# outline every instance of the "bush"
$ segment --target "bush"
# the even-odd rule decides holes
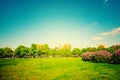
[[[102,51],[96,51],[94,56],[93,54],[92,61],[95,62],[110,62],[112,55],[111,53],[105,50],[100,50]]]
[[[91,61],[93,56],[94,54],[95,56],[95,52],[86,52],[82,54],[81,53],[82,60],[87,61]]]
[[[100,62],[110,62],[112,55],[111,53],[105,50],[100,50],[102,51],[90,52],[86,52],[81,55],[82,59],[82,60],[87,61]]]
[[[111,63],[120,64],[120,49],[118,49],[114,51],[114,54],[113,54]]]

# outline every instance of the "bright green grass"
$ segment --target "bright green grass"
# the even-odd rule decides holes
[[[82,58],[32,58],[28,59],[4,59],[0,60],[0,80],[120,80],[120,65],[111,64],[103,63],[95,63],[85,62],[80,59]]]

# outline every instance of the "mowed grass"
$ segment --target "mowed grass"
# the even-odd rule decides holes
[[[20,58],[16,59],[1,59],[0,62],[0,80],[120,80],[120,65],[114,64],[101,63],[97,63],[85,62],[80,59],[82,58],[29,58],[27,59]]]

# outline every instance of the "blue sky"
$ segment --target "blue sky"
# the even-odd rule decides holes
[[[7,47],[15,48],[19,45],[24,45],[29,47],[32,43],[42,44],[47,43],[50,47],[54,47],[59,45],[60,44],[70,43],[73,47],[77,47],[81,48],[90,46],[95,46],[100,44],[111,45],[116,44],[120,44],[120,0],[0,0],[0,47],[4,47],[9,46]]]

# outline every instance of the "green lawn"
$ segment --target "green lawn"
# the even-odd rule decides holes
[[[97,63],[85,62],[80,59],[82,58],[36,58],[22,59],[17,58],[19,59],[1,59],[0,62],[0,80],[120,80],[120,65],[114,64],[101,63]]]

